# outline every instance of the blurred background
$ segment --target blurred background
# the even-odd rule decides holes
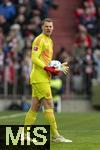
[[[70,69],[67,75],[68,76],[62,75],[58,77],[53,77],[51,82],[51,86],[53,95],[55,110],[57,112],[66,112],[64,111],[73,112],[78,112],[93,111],[100,110],[100,46],[100,0],[37,0],[0,0],[0,111],[5,110],[21,110],[26,111],[29,109],[31,101],[31,88],[29,84],[29,76],[31,69],[31,44],[34,39],[37,35],[41,33],[41,22],[44,18],[49,17],[54,20],[54,31],[52,37],[54,41],[54,59],[58,60],[62,62],[68,61]]]

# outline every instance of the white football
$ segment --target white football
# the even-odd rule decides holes
[[[61,70],[61,62],[57,60],[52,60],[49,65],[49,66],[57,68],[59,70]]]

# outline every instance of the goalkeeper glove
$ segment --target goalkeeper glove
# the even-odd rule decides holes
[[[64,74],[68,74],[67,73],[69,69],[68,63],[66,62],[64,63],[62,63],[61,66],[61,70]]]
[[[61,72],[54,67],[47,66],[43,68],[45,69],[44,70],[52,74],[53,75],[57,75]]]

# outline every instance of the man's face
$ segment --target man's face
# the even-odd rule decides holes
[[[53,28],[53,23],[51,22],[44,22],[43,26],[42,27],[43,33],[47,35],[48,36],[50,36],[52,34]]]

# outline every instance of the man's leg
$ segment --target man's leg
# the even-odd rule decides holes
[[[22,133],[22,139],[21,140],[29,140],[29,141],[32,141],[32,139],[30,137],[27,137],[27,127],[28,125],[30,126],[35,123],[36,117],[37,116],[37,112],[40,106],[40,101],[37,98],[34,98],[32,99],[32,104],[31,104],[31,107],[27,113],[25,118],[25,123],[24,123],[24,132],[25,132],[25,135]],[[37,142],[37,141],[34,141],[34,142]],[[23,131],[22,131],[23,132]]]
[[[57,126],[54,114],[53,109],[53,100],[51,99],[45,99],[44,101],[43,99],[44,110],[45,108],[44,113],[44,115],[47,121],[49,122],[51,131],[52,133],[52,141],[55,142],[69,143],[72,142],[71,140],[67,139],[60,135],[57,129]]]
[[[37,98],[33,98],[32,101],[31,107],[27,113],[26,116],[25,120],[25,124],[23,125],[30,125],[34,124],[34,123],[36,119],[37,113],[40,106],[40,102]]]
[[[50,124],[51,132],[53,136],[59,136],[58,130],[57,129],[57,125],[54,114],[53,109],[53,101],[50,99],[46,100],[48,99],[44,99],[43,101],[44,109],[44,115],[46,119],[49,123]]]

